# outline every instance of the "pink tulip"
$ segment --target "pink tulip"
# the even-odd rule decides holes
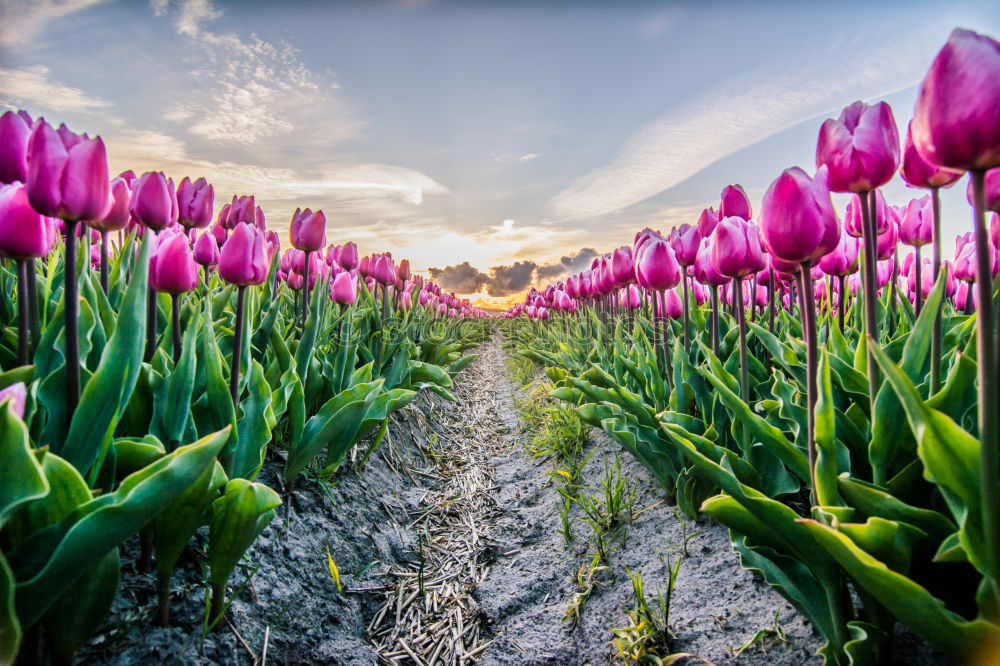
[[[105,146],[101,138],[91,139],[85,134],[81,136],[72,133],[63,125],[56,131],[43,119],[39,119],[32,129],[27,148],[27,193],[32,206],[41,214],[69,221],[91,220],[103,218],[112,204]]]
[[[835,276],[847,276],[857,271],[860,245],[856,238],[844,234],[834,249],[820,259],[818,266],[825,274]]]
[[[639,285],[648,289],[657,290],[669,289],[679,284],[681,277],[681,271],[670,246],[664,239],[655,239],[647,244],[642,250],[636,264],[636,274]]]
[[[182,225],[189,228],[205,228],[210,224],[214,207],[214,189],[212,185],[208,184],[205,178],[200,178],[193,182],[186,176],[178,185],[176,195],[178,207],[178,222]]]
[[[879,260],[885,260],[891,258],[895,253],[898,242],[898,226],[892,221],[886,231],[877,237],[877,256]]]
[[[326,216],[320,209],[314,212],[307,208],[303,210],[297,208],[293,215],[290,227],[290,238],[292,246],[307,252],[315,252],[321,250],[326,244]]]
[[[701,213],[697,224],[698,234],[701,238],[708,238],[713,232],[720,218],[713,208],[706,208]]]
[[[634,277],[634,270],[632,249],[628,247],[620,247],[613,252],[611,264],[611,271],[615,283],[619,285],[625,285],[632,281]]]
[[[347,242],[341,248],[338,261],[342,267],[348,270],[352,270],[358,268],[358,250],[356,244],[353,242]]]
[[[118,176],[110,182],[112,205],[104,217],[98,220],[90,220],[86,223],[94,229],[108,232],[122,230],[127,226],[131,220],[130,206],[131,194],[129,186],[125,179]]]
[[[345,271],[338,274],[331,285],[330,296],[333,301],[341,305],[351,305],[357,300],[357,278],[350,273]]]
[[[761,234],[769,253],[785,261],[795,263],[811,262],[831,252],[836,248],[841,236],[840,225],[833,207],[828,184],[826,167],[821,166],[813,179],[798,167],[785,170],[771,185],[764,196],[760,220]]]
[[[721,202],[719,207],[718,216],[719,220],[729,217],[737,217],[748,221],[752,219],[752,209],[748,198],[742,186],[740,185],[731,185],[724,188],[721,194]]]
[[[156,251],[150,259],[149,272],[149,281],[152,288],[159,292],[178,294],[193,290],[198,284],[197,268],[190,247],[184,234],[167,232],[161,236],[157,245]]]
[[[245,223],[240,223],[235,228],[220,252],[219,264],[218,268],[220,276],[227,282],[241,286],[255,285],[263,283],[267,279],[268,267],[266,262],[263,233],[255,226]]]
[[[859,101],[844,108],[838,120],[828,119],[822,124],[817,144],[816,157],[816,167],[826,165],[829,169],[829,186],[833,192],[866,192],[882,186],[892,178],[900,164],[900,143],[898,133],[891,109],[884,101],[871,106]]]
[[[912,124],[913,141],[921,156],[932,165],[958,170],[980,170],[1000,166],[1000,80],[1000,42],[968,30],[956,29],[951,34],[947,43],[936,56],[920,87]]]
[[[19,419],[23,420],[27,396],[26,385],[22,382],[18,382],[0,390],[0,405],[7,403],[12,414]]]
[[[31,129],[31,120],[26,121],[23,116],[13,111],[8,111],[0,117],[0,183],[24,182],[27,178],[28,169],[27,164],[27,150]]]
[[[220,252],[215,238],[212,233],[202,233],[195,242],[193,254],[194,260],[203,267],[215,266],[219,262]]]
[[[20,183],[0,185],[0,257],[22,260],[44,257],[49,253],[56,240],[55,226],[52,219],[37,212],[30,204],[26,187]]]
[[[674,320],[681,319],[683,312],[683,304],[675,289],[667,289],[663,294],[663,311],[666,316]]]
[[[984,190],[986,206],[986,210],[991,211],[1000,211],[1000,168],[995,168],[986,172],[984,180]],[[970,205],[974,205],[973,200],[972,183],[971,178],[967,190],[967,197]]]
[[[731,278],[741,277],[754,273],[764,265],[763,253],[756,226],[738,217],[729,217],[721,219],[711,238],[711,259],[716,270],[721,274]]]
[[[691,266],[694,262],[697,256],[700,239],[698,227],[682,224],[671,237],[670,242],[675,254],[676,259],[681,266],[686,267]]]
[[[699,250],[694,266],[694,276],[697,281],[706,286],[719,286],[729,283],[729,278],[718,271],[715,267],[712,257],[712,252],[710,243],[708,238],[703,238]]]
[[[410,278],[411,274],[410,263],[408,259],[402,259],[396,269],[396,275],[398,279],[405,282]]]
[[[899,231],[899,241],[907,245],[917,247],[932,243],[933,223],[933,205],[931,196],[927,195],[921,198],[911,200],[903,211]]]
[[[927,188],[934,188],[947,187],[955,183],[962,176],[963,172],[939,168],[929,163],[921,156],[912,139],[912,120],[908,125],[905,137],[900,173],[904,181],[912,187]]]
[[[158,232],[176,223],[178,219],[178,205],[173,181],[165,176],[162,172],[147,172],[140,177],[132,191],[130,203],[131,216],[144,226]]]

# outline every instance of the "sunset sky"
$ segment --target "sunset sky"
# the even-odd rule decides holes
[[[954,26],[1000,35],[1000,3],[882,2],[837,3],[779,2],[300,2],[0,0],[0,108],[20,108],[106,139],[113,170],[162,170],[174,178],[206,176],[216,187],[218,207],[233,194],[255,193],[272,229],[285,230],[295,206],[324,209],[331,242],[355,240],[363,252],[388,249],[453,290],[505,300],[588,265],[593,255],[630,242],[637,229],[694,222],[727,183],[743,183],[755,205],[781,169],[798,164],[811,171],[819,122],[855,99],[889,101],[903,132],[912,112],[917,83]],[[968,227],[963,184],[944,195],[945,226],[949,236]],[[884,192],[896,205],[917,194],[896,180]]]

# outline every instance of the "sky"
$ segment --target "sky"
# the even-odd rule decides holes
[[[411,0],[356,2],[177,0],[0,0],[0,109],[20,108],[106,140],[112,172],[162,170],[175,179],[204,176],[215,185],[217,208],[235,194],[255,194],[270,227],[284,234],[296,206],[324,209],[330,242],[357,241],[362,252],[390,251],[447,288],[497,306],[588,266],[593,256],[631,242],[636,230],[694,223],[727,184],[742,183],[755,207],[781,169],[798,165],[812,172],[819,125],[854,100],[889,102],[902,135],[912,114],[918,86],[933,57],[956,26],[1000,37],[1000,2],[604,2]],[[943,193],[944,231],[948,237],[970,228],[963,183]],[[883,189],[889,202],[897,205],[921,194],[896,179]]]

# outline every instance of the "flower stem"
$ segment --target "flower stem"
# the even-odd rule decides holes
[[[79,298],[76,271],[77,238],[76,233],[78,223],[74,221],[66,221],[65,226],[66,232],[64,278],[64,324],[66,367],[66,394],[67,420],[71,421],[76,408],[79,402],[80,390],[79,348],[78,329]]]
[[[36,260],[32,259],[27,262],[25,269],[28,312],[28,319],[30,330],[32,345],[32,349],[36,351],[41,335],[41,328],[37,293]]]
[[[806,380],[807,406],[807,448],[810,473],[810,496],[812,504],[816,504],[815,451],[815,406],[817,399],[817,383],[818,353],[816,337],[816,320],[815,305],[811,287],[811,266],[806,261],[799,272],[800,298],[800,305],[802,312],[802,326],[807,348],[807,376]]]
[[[999,422],[998,385],[994,339],[992,308],[992,281],[989,240],[985,215],[984,170],[974,170],[970,175],[972,183],[975,214],[974,229],[976,248],[976,286],[978,290],[977,337],[979,396],[979,427],[981,443],[981,507],[988,558],[988,567],[994,595],[994,610],[1000,608],[1000,512],[996,511],[1000,503],[1000,484],[998,459],[1000,426]],[[966,299],[972,300],[971,287]]]
[[[713,352],[718,358],[719,352],[719,342],[720,338],[719,325],[719,309],[718,286],[714,285],[711,287],[712,293],[712,346]]]
[[[689,286],[686,274],[682,276],[683,292],[683,304],[684,308],[683,313],[684,320],[683,323],[683,332],[684,350],[686,354],[689,349]],[[686,266],[681,269],[686,273]]]
[[[768,273],[769,277],[768,284],[769,308],[768,323],[768,331],[773,334],[774,331],[774,322],[776,314],[775,295],[775,291],[774,272],[773,268],[769,268]]]
[[[245,293],[246,287],[240,284],[237,288],[237,302],[236,317],[233,341],[233,347],[231,365],[230,391],[234,407],[238,406],[239,388],[239,376],[241,363]]]
[[[870,341],[878,342],[876,261],[877,223],[872,217],[877,216],[877,206],[873,212],[868,192],[863,192],[858,195],[860,201],[863,221],[863,236],[864,264],[863,281],[865,325],[866,333]],[[879,372],[873,353],[869,349],[867,363],[867,369],[870,391],[870,416],[873,421],[875,414],[875,403],[879,382]]]
[[[27,264],[29,260],[18,260],[16,264],[17,272],[18,329],[18,364],[22,366],[28,365],[29,359],[28,295],[27,290]]]
[[[180,298],[179,294],[171,294],[172,316],[173,357],[176,366],[180,359],[181,353],[181,333],[180,308],[179,306]]]
[[[100,280],[105,296],[107,296],[109,291],[109,287],[108,283],[109,279],[108,237],[108,233],[105,229],[101,231],[101,253]]]
[[[916,289],[915,292],[915,314],[918,318],[923,306],[922,287],[921,247],[917,245],[914,249],[914,264]]]
[[[734,300],[739,330],[740,347],[739,351],[740,363],[740,399],[748,405],[750,400],[749,389],[748,364],[748,356],[746,340],[746,316],[743,298],[743,292],[742,277],[733,277]],[[745,452],[749,452],[751,447],[749,428],[745,423],[743,429],[743,440],[740,446]]]
[[[309,287],[309,271],[310,265],[309,258],[310,252],[306,250],[305,255],[304,269],[303,288],[302,319],[302,327],[305,328],[308,315]]]
[[[934,395],[939,391],[941,383],[941,356],[943,340],[942,300],[938,307],[932,332],[930,359],[930,395]],[[932,188],[933,211],[932,222],[932,261],[933,279],[936,284],[942,263],[941,224],[941,205],[939,188]]]

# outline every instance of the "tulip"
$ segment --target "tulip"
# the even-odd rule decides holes
[[[995,212],[1000,210],[1000,168],[994,168],[985,173],[983,186],[984,192],[985,206],[986,210]],[[967,189],[967,195],[970,205],[975,205],[974,201],[973,184],[971,179]]]
[[[178,221],[178,203],[173,181],[161,172],[147,172],[140,177],[133,189],[130,204],[131,215],[141,224],[157,233],[174,224]]]
[[[200,178],[193,182],[186,176],[178,186],[176,194],[178,209],[178,222],[188,228],[205,228],[210,224],[214,206],[214,189],[212,185],[208,184],[205,178]]]
[[[720,218],[713,208],[705,208],[701,213],[697,224],[698,234],[701,238],[707,238],[712,234]]]
[[[343,268],[347,270],[353,270],[359,267],[358,252],[357,245],[353,242],[347,242],[341,248],[338,261]]]
[[[674,320],[680,319],[683,311],[683,306],[680,298],[674,289],[670,289],[663,292],[664,310],[666,316]]]
[[[34,259],[47,256],[56,240],[55,226],[52,219],[38,213],[29,203],[26,187],[21,182],[8,185],[0,185],[0,257],[14,259],[17,265],[18,339],[18,360],[20,365],[27,365],[29,361],[29,334],[37,342],[40,336],[36,293],[31,279],[34,275]]]
[[[883,185],[891,179],[900,163],[900,141],[891,109],[884,101],[870,106],[860,101],[845,107],[837,120],[828,119],[821,125],[816,152],[816,166],[828,166],[830,189],[837,192],[866,193]]]
[[[338,274],[334,280],[331,286],[330,296],[333,301],[343,306],[351,305],[356,301],[357,295],[357,278],[350,273],[345,271]]]
[[[683,268],[685,276],[682,281],[683,287],[683,338],[685,351],[689,348],[689,307],[688,282],[686,275],[686,268],[693,265],[696,259],[701,237],[699,231],[699,226],[692,227],[682,223],[675,236],[671,240],[671,244],[678,262]]]
[[[219,261],[220,253],[215,237],[212,233],[201,233],[195,243],[193,251],[194,261],[203,267],[206,288],[208,287],[210,271],[211,267],[216,265]]]
[[[265,256],[264,235],[258,227],[242,222],[233,229],[232,234],[220,251],[218,267],[220,277],[228,283],[237,285],[237,304],[233,343],[232,366],[230,381],[230,391],[234,406],[238,406],[238,388],[243,330],[245,287],[252,285],[259,285],[267,279],[268,269]]]
[[[29,139],[31,132],[31,122],[18,113],[12,111],[8,111],[0,117],[0,184],[26,181],[28,172],[27,159],[27,151]]]
[[[611,270],[612,275],[616,284],[623,286],[629,284],[634,277],[634,271],[632,249],[628,247],[620,247],[614,251],[612,255]]]
[[[763,253],[756,225],[748,224],[743,218],[729,217],[720,220],[711,238],[711,254],[713,265],[719,273],[730,278],[741,278],[755,272],[764,266]]]
[[[326,217],[320,209],[314,212],[308,208],[301,210],[297,208],[293,215],[290,227],[290,238],[292,246],[307,253],[321,250],[326,244]]]
[[[23,420],[27,396],[27,390],[24,382],[17,382],[9,386],[0,390],[0,407],[6,403],[11,413],[17,418]]]
[[[173,356],[175,364],[180,360],[181,344],[179,295],[192,290],[197,286],[198,280],[197,268],[185,234],[169,233],[160,236],[155,254],[151,257],[149,275],[150,286],[156,291],[171,294],[172,309]],[[153,339],[155,340],[156,332],[154,328]]]
[[[840,240],[840,225],[833,207],[825,167],[820,167],[814,178],[810,178],[802,169],[795,167],[784,171],[771,185],[764,196],[760,221],[760,233],[770,253],[785,261],[811,266],[813,261],[833,251]]]
[[[876,248],[876,253],[878,260],[885,260],[894,256],[898,242],[899,234],[897,224],[893,222],[886,231],[877,237]]]
[[[643,248],[636,262],[636,274],[639,285],[651,290],[658,291],[672,288],[680,282],[681,276],[681,271],[672,249],[668,243],[661,239],[656,239]]]
[[[76,225],[79,221],[103,218],[112,203],[105,147],[102,139],[76,135],[63,126],[56,130],[40,118],[32,128],[27,147],[27,197],[33,208],[43,215],[60,218],[66,222],[67,238],[65,249],[64,294],[65,357],[67,374],[66,383],[66,402],[68,419],[72,417],[79,400],[80,388],[78,334],[78,289],[76,271]]]
[[[960,179],[963,172],[959,170],[944,169],[931,164],[921,156],[913,140],[913,120],[907,125],[907,131],[905,136],[900,174],[905,182],[912,187],[935,189],[952,185]]]
[[[752,217],[752,209],[748,198],[742,186],[740,185],[730,185],[723,189],[718,214],[718,219],[721,220],[727,217],[737,217],[749,221]]]
[[[404,282],[410,279],[411,275],[410,263],[408,259],[402,259],[396,269],[396,275],[398,279]]]

